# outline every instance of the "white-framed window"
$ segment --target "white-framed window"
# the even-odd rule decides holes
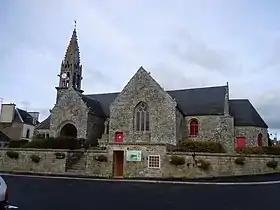
[[[160,155],[149,155],[148,158],[148,168],[152,168],[159,169],[160,167]]]

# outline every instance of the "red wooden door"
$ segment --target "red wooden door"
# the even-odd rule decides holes
[[[122,177],[123,175],[123,171],[124,155],[124,151],[114,151],[114,176],[117,177]]]
[[[244,147],[245,145],[246,147],[246,137],[237,137],[236,140],[236,146],[235,144],[236,149],[239,149]]]

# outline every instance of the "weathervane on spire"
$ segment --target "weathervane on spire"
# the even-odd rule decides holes
[[[74,29],[76,29],[76,20],[74,20]]]

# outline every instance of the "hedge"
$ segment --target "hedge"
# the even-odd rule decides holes
[[[22,147],[29,142],[29,140],[23,139],[21,140],[11,140],[9,143],[9,148],[21,148]]]
[[[274,145],[276,146],[271,146],[255,147],[244,147],[235,151],[238,153],[243,154],[259,154],[276,155],[280,155],[280,146],[278,145]]]
[[[175,151],[182,152],[197,152],[216,153],[225,153],[226,151],[223,147],[219,142],[209,141],[200,141],[186,140],[182,142],[176,146],[168,146],[167,150],[173,152],[171,151],[177,152]]]
[[[82,144],[83,140],[75,138],[62,137],[58,137],[56,138],[38,139],[34,139],[28,143],[23,146],[25,148],[32,148],[49,149],[77,149],[82,148]]]

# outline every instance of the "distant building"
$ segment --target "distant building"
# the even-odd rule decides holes
[[[39,124],[38,117],[39,119],[39,112],[28,112],[24,110],[17,108],[16,105],[11,103],[12,104],[2,104],[1,106],[0,121],[0,131],[2,134],[0,137],[1,139],[1,136],[7,140],[7,136],[10,140],[15,140],[26,139],[30,140],[33,136],[35,128],[36,125]]]

